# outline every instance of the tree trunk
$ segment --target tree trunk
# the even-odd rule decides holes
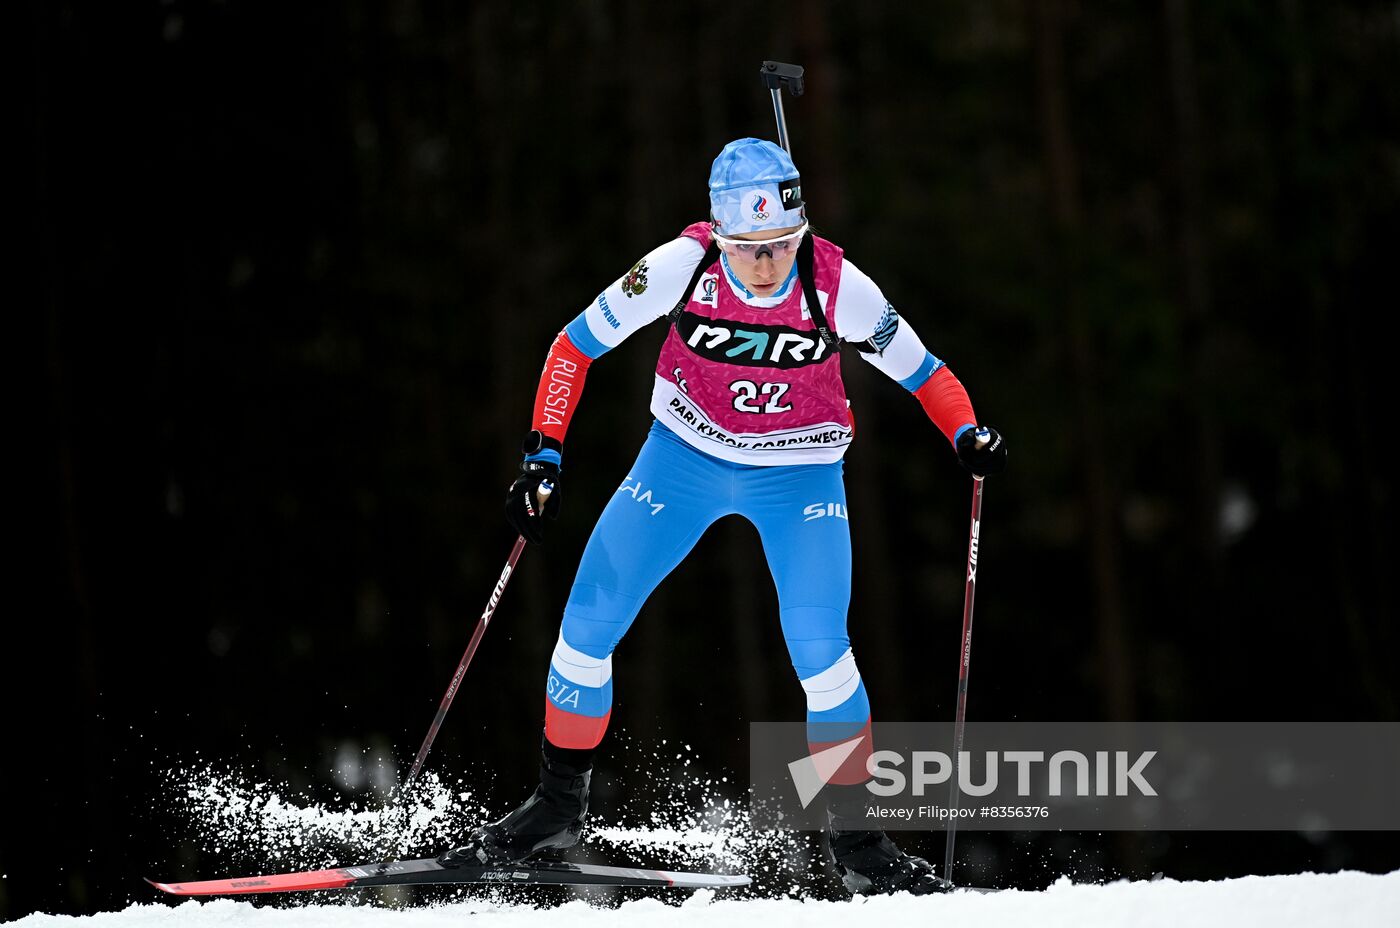
[[[1201,128],[1188,0],[1164,0],[1170,91],[1175,128],[1176,154],[1178,258],[1182,285],[1180,295],[1184,354],[1188,360],[1187,377],[1183,387],[1195,438],[1191,452],[1182,457],[1192,463],[1191,481],[1190,532],[1192,550],[1204,555],[1206,570],[1200,573],[1214,584],[1220,581],[1222,547],[1219,526],[1221,495],[1220,429],[1214,409],[1214,380],[1209,333],[1210,298],[1204,226],[1201,157]]]
[[[1082,219],[1077,160],[1065,88],[1064,38],[1065,14],[1061,0],[1033,0],[1031,5],[1042,138],[1053,241],[1050,248],[1060,311],[1065,321],[1070,367],[1078,410],[1078,445],[1081,455],[1082,488],[1096,620],[1096,663],[1106,711],[1112,720],[1131,720],[1134,716],[1133,674],[1124,612],[1119,555],[1121,540],[1116,489],[1112,482],[1107,450],[1114,447],[1106,429],[1095,362],[1094,335],[1084,306],[1078,248]]]

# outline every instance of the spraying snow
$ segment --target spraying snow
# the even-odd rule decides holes
[[[1064,877],[1044,890],[827,901],[812,887],[831,879],[813,859],[814,842],[804,835],[753,830],[745,807],[728,797],[736,785],[726,776],[704,773],[688,748],[662,742],[658,747],[629,752],[647,785],[613,801],[612,818],[594,817],[586,841],[570,857],[648,866],[747,873],[755,878],[752,889],[739,891],[658,892],[638,899],[638,892],[600,889],[535,891],[517,888],[351,890],[181,902],[154,901],[80,919],[34,914],[6,924],[21,928],[41,928],[87,921],[100,928],[456,928],[465,917],[481,928],[567,924],[571,928],[650,926],[663,919],[673,926],[844,928],[946,925],[961,928],[1033,924],[1038,928],[1090,928],[1101,925],[1301,928],[1400,925],[1400,874],[1307,874],[1186,883],[1171,881],[1076,885]],[[156,874],[184,879],[276,872],[436,854],[481,821],[502,813],[485,805],[479,787],[490,782],[475,772],[475,789],[429,772],[391,802],[385,801],[396,774],[388,760],[377,793],[324,797],[208,764],[178,766],[164,775],[162,808],[169,811],[184,839],[220,862],[211,872]]]
[[[434,856],[453,846],[475,826],[499,817],[508,809],[487,806],[483,787],[490,786],[489,774],[478,770],[449,782],[430,770],[390,801],[391,788],[359,795],[322,797],[284,783],[271,783],[214,763],[180,765],[164,774],[163,791],[174,834],[189,839],[202,853],[218,860],[216,871],[199,877],[312,869],[390,859]],[[574,859],[666,868],[749,873],[765,893],[800,890],[813,877],[812,843],[805,835],[752,829],[748,809],[725,794],[737,788],[730,776],[702,773],[689,746],[662,742],[651,747],[632,746],[625,754],[633,767],[632,788],[591,818],[583,844],[569,854]],[[395,783],[397,774],[391,770],[379,780]],[[371,764],[392,766],[392,760],[375,760]],[[524,795],[510,795],[505,801],[517,803]]]

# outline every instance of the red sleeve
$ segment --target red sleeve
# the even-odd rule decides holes
[[[976,423],[976,418],[968,395],[964,387],[947,366],[941,366],[914,394],[931,420],[952,443],[957,432],[962,426]]]
[[[532,421],[534,428],[562,443],[583,388],[590,358],[574,346],[562,330],[551,345],[537,390]]]

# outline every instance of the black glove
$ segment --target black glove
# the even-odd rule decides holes
[[[507,521],[531,543],[541,544],[543,540],[542,517],[557,518],[560,505],[559,475],[561,467],[555,461],[542,459],[521,461],[520,474],[509,488],[505,508]],[[557,440],[543,436],[537,431],[532,431],[526,438],[521,451],[528,456],[550,449],[559,452],[562,447]],[[541,492],[541,484],[547,485],[547,489]]]
[[[1007,449],[1005,440],[994,428],[982,426],[965,429],[956,442],[956,450],[960,463],[973,474],[979,477],[1003,471],[1006,465]]]

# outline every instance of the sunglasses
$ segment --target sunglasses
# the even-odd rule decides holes
[[[779,261],[795,253],[803,236],[808,230],[808,223],[804,222],[796,231],[779,237],[756,241],[752,241],[725,237],[712,229],[712,236],[721,249],[729,258],[747,264],[756,263],[765,251],[775,261]]]

